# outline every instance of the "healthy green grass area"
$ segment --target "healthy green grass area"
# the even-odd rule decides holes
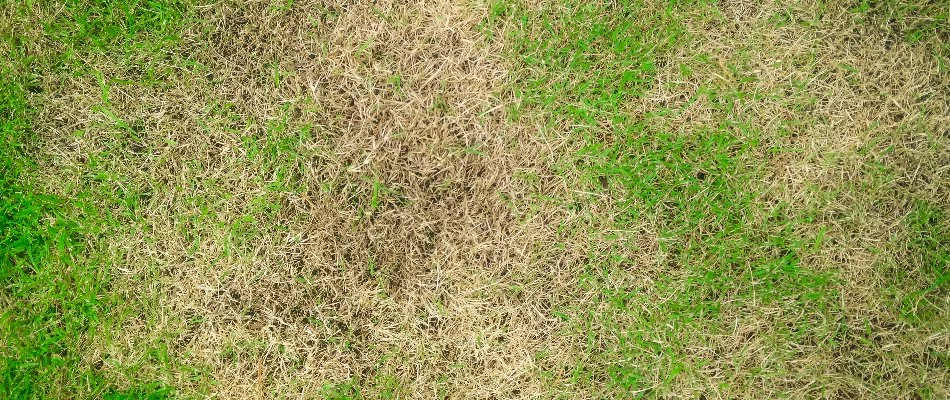
[[[82,61],[87,55],[104,52],[115,55],[117,61],[144,68],[140,84],[149,84],[154,75],[152,68],[164,47],[174,42],[183,17],[182,4],[153,1],[106,1],[26,2],[4,2],[3,53],[0,79],[0,261],[0,397],[11,399],[48,398],[164,399],[174,391],[162,383],[135,377],[138,366],[169,364],[164,342],[146,350],[148,356],[122,371],[132,378],[133,386],[120,389],[100,372],[103,362],[89,363],[90,350],[106,345],[123,327],[122,322],[141,305],[115,295],[111,282],[120,258],[108,250],[108,239],[119,230],[135,230],[136,198],[109,187],[109,165],[96,165],[96,157],[109,158],[109,154],[93,155],[85,170],[75,172],[84,176],[82,188],[65,188],[61,182],[39,182],[34,157],[43,150],[35,147],[36,135],[31,119],[42,104],[31,104],[30,93],[39,93],[50,80],[94,74]],[[55,10],[51,17],[42,21],[42,37],[24,36],[31,10]],[[51,193],[50,187],[73,192],[68,196]],[[103,90],[103,112],[108,112],[108,92]]]
[[[685,26],[699,19],[722,19],[715,2],[587,2],[564,0],[537,8],[511,1],[492,3],[481,27],[488,40],[507,42],[511,69],[509,117],[513,121],[532,121],[548,131],[568,129],[580,150],[557,159],[553,169],[579,189],[571,198],[554,198],[538,192],[536,201],[561,207],[574,218],[559,229],[582,233],[593,244],[585,274],[576,277],[575,297],[555,306],[553,316],[563,321],[561,333],[583,350],[574,364],[546,363],[544,353],[537,354],[538,373],[550,386],[550,394],[585,392],[604,398],[663,398],[685,386],[697,394],[706,368],[715,368],[734,386],[710,391],[780,395],[785,381],[804,382],[815,374],[809,394],[820,396],[836,382],[820,377],[830,362],[811,369],[790,363],[806,354],[873,354],[881,364],[908,362],[901,353],[878,355],[874,332],[854,329],[872,322],[855,320],[843,306],[841,265],[821,261],[827,247],[840,245],[841,225],[861,230],[863,218],[881,218],[894,225],[894,234],[868,253],[886,253],[873,267],[888,283],[867,290],[889,305],[882,319],[946,336],[950,272],[950,213],[946,203],[891,184],[900,170],[886,157],[896,138],[877,137],[861,156],[862,173],[849,183],[806,187],[807,204],[792,202],[771,184],[769,160],[780,154],[802,157],[790,143],[796,129],[807,129],[812,101],[794,95],[798,81],[769,93],[750,91],[756,74],[746,66],[752,46],[725,60],[698,53],[686,61],[671,56],[697,39]],[[139,359],[123,362],[119,374],[99,372],[101,361],[89,362],[93,350],[106,348],[130,315],[148,318],[154,300],[124,298],[111,285],[123,259],[107,243],[120,232],[143,230],[143,193],[110,168],[111,160],[122,158],[139,131],[110,109],[110,81],[82,62],[88,54],[108,54],[138,76],[137,85],[162,85],[173,76],[165,63],[186,27],[202,26],[187,2],[145,0],[4,2],[0,74],[0,397],[14,399],[64,398],[153,399],[198,396],[202,393],[181,393],[160,378],[182,373],[213,386],[201,368],[169,355],[174,334],[157,334]],[[69,76],[100,76],[102,102],[94,112],[107,116],[123,137],[88,159],[78,187],[39,180],[33,117],[44,104],[34,102],[40,91]],[[947,10],[923,3],[865,2],[850,5],[853,14],[909,43],[924,43],[947,74]],[[282,191],[296,191],[297,147],[309,137],[283,133],[279,120],[265,129],[275,140],[248,141],[245,153],[266,179],[276,178]],[[714,69],[725,77],[704,81],[682,105],[654,107],[634,114],[633,106],[659,85],[678,85],[657,76],[673,60],[683,61],[676,68],[682,83]],[[752,321],[767,326],[746,355],[718,361],[712,339]],[[326,399],[364,398],[362,385],[397,398],[399,382],[356,380],[327,383]],[[648,273],[629,258],[635,237],[646,227],[658,234],[658,256]],[[798,112],[786,131],[765,129],[756,105],[768,101]],[[249,218],[230,224],[235,247],[242,248],[241,240],[272,229],[268,218]],[[933,399],[949,389],[924,377],[892,392]],[[894,372],[870,371],[861,377],[869,386],[887,388]],[[50,10],[35,36],[23,36],[34,9]],[[928,362],[950,369],[950,349],[932,346]],[[933,142],[930,153],[948,151],[946,132],[926,132]],[[372,211],[388,189],[374,181],[372,198],[363,207]],[[702,107],[703,117],[682,123],[680,117],[690,106]],[[264,198],[251,215],[266,215],[279,205]],[[775,16],[774,25],[818,23],[787,19],[792,12]],[[606,196],[614,199],[609,215],[595,211]],[[835,376],[856,377],[858,373],[841,369]],[[887,212],[871,217],[878,201]]]

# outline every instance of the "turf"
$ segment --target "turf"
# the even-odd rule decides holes
[[[2,3],[0,86],[0,398],[386,398],[944,398],[950,394],[950,97],[950,9],[938,2],[912,1],[535,1],[417,2],[46,0]]]

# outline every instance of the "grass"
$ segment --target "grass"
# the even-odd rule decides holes
[[[586,387],[596,383],[613,395],[651,396],[669,389],[683,375],[693,374],[706,360],[687,361],[690,347],[704,344],[696,332],[714,336],[729,331],[728,310],[755,310],[760,307],[813,311],[785,319],[786,342],[823,341],[835,332],[837,294],[833,271],[817,271],[801,265],[801,260],[821,247],[821,234],[805,236],[798,233],[803,217],[788,212],[789,204],[763,202],[769,191],[755,184],[765,178],[766,166],[759,161],[763,153],[775,152],[753,117],[736,109],[738,104],[757,95],[726,84],[702,86],[689,101],[705,100],[715,124],[671,127],[667,117],[682,110],[657,108],[640,115],[624,113],[627,104],[644,97],[655,78],[657,61],[679,40],[686,40],[676,6],[658,9],[634,1],[601,6],[565,3],[568,13],[551,12],[565,18],[552,23],[544,12],[514,18],[531,22],[514,33],[515,48],[529,77],[517,82],[515,91],[525,107],[541,110],[549,125],[567,124],[580,145],[569,168],[577,170],[583,190],[619,196],[612,218],[599,224],[619,232],[632,231],[646,223],[656,232],[667,270],[675,275],[658,277],[652,293],[641,293],[642,288],[618,286],[616,282],[627,280],[631,261],[611,252],[601,255],[607,265],[590,264],[591,273],[579,276],[579,287],[594,293],[594,302],[568,306],[572,323],[566,333],[581,342],[587,358],[559,369],[569,368],[568,382]],[[589,209],[598,197],[563,199],[578,209]],[[594,229],[594,240],[609,240]],[[783,362],[781,354],[774,350],[775,362]],[[526,33],[536,26],[544,27],[542,31]],[[632,18],[635,14],[659,18]]]
[[[109,262],[93,238],[106,230],[111,222],[89,202],[46,193],[28,178],[35,167],[26,154],[31,133],[28,121],[30,113],[20,82],[4,82],[3,167],[2,219],[3,233],[2,241],[3,323],[4,340],[2,374],[4,396],[9,398],[70,397],[81,395],[104,395],[108,398],[160,398],[170,390],[150,382],[137,383],[129,392],[118,391],[99,371],[84,360],[84,347],[101,340],[100,332],[118,328],[117,319],[112,313],[120,300],[110,293]]]
[[[947,219],[942,209],[926,202],[918,202],[911,213],[907,217],[906,223],[908,230],[906,237],[898,239],[898,243],[905,247],[909,253],[904,268],[909,266],[911,271],[918,271],[922,279],[918,286],[903,289],[900,308],[903,318],[916,323],[939,320],[941,312],[940,305],[941,299],[946,297],[946,284],[950,276],[946,266],[950,265],[947,252],[950,247],[950,240],[947,236]]]
[[[950,392],[950,321],[947,317],[950,252],[947,20],[946,7],[923,1],[810,2],[574,1],[319,5],[308,2],[78,0],[3,3],[0,151],[0,392],[4,398],[707,398],[945,398]]]
[[[62,3],[4,4],[4,12],[13,21],[22,21],[30,11],[60,7],[58,15],[42,24],[44,48],[4,28],[5,54],[3,90],[3,234],[2,238],[3,325],[2,389],[5,398],[166,398],[174,391],[161,382],[137,376],[130,384],[122,384],[103,372],[103,365],[115,362],[107,358],[97,361],[89,360],[90,352],[110,342],[132,310],[114,289],[115,264],[120,262],[103,239],[133,222],[136,199],[106,186],[114,177],[107,171],[97,173],[95,154],[82,174],[92,178],[67,195],[49,191],[50,183],[36,178],[39,167],[34,157],[41,132],[37,132],[33,121],[39,112],[31,100],[45,91],[45,74],[54,73],[65,77],[91,74],[80,62],[87,54],[121,49],[128,56],[157,51],[158,43],[169,39],[161,29],[182,14],[160,2],[71,2]],[[130,126],[110,112],[108,86],[102,86],[102,113],[109,115],[120,129],[131,130]],[[132,375],[142,364],[160,361],[149,357],[122,369]],[[153,70],[146,70],[142,80],[154,79]],[[160,38],[145,41],[145,31]]]

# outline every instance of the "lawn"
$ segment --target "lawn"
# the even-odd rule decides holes
[[[319,0],[0,0],[0,399],[815,399],[945,399],[950,397],[950,4],[941,1],[483,0],[357,1]]]

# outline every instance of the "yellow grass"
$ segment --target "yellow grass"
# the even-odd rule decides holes
[[[610,183],[592,193],[581,172],[564,163],[583,146],[569,123],[547,124],[544,109],[529,109],[512,118],[514,76],[524,72],[504,34],[515,21],[501,22],[494,38],[484,34],[490,3],[459,1],[331,3],[298,0],[286,9],[274,1],[218,1],[194,7],[199,23],[189,27],[161,67],[163,84],[140,86],[142,60],[119,60],[111,53],[86,54],[80,59],[96,74],[39,76],[46,91],[35,94],[38,171],[48,191],[70,197],[89,179],[100,179],[109,191],[144,193],[127,229],[108,238],[109,253],[115,256],[114,289],[143,309],[130,314],[122,330],[82,351],[89,365],[98,365],[120,388],[145,379],[165,382],[182,395],[215,398],[320,398],[353,382],[364,398],[623,398],[913,398],[924,385],[934,399],[950,395],[948,298],[945,287],[922,299],[938,311],[929,323],[903,320],[887,292],[929,284],[912,270],[895,285],[895,268],[918,268],[912,250],[899,246],[915,198],[950,210],[950,76],[929,42],[909,43],[855,17],[846,7],[808,2],[724,2],[698,6],[681,14],[686,40],[658,59],[655,82],[643,97],[625,102],[620,112],[634,116],[672,109],[660,122],[669,132],[686,132],[733,118],[749,121],[777,151],[754,150],[766,173],[749,185],[763,189],[755,204],[787,204],[786,214],[812,216],[795,227],[802,237],[821,237],[821,249],[801,259],[802,268],[835,274],[841,320],[828,322],[821,312],[778,303],[762,304],[726,292],[718,321],[727,329],[670,333],[661,325],[648,327],[650,340],[677,348],[688,369],[670,378],[651,366],[643,390],[625,393],[606,389],[602,379],[579,384],[570,371],[580,361],[594,364],[589,333],[616,327],[578,327],[558,314],[564,309],[614,313],[600,297],[608,287],[639,293],[652,301],[639,305],[646,316],[688,286],[660,289],[657,284],[689,275],[666,249],[657,221],[647,218],[620,231],[610,222],[623,211],[624,191]],[[700,93],[710,86],[747,94],[725,114]],[[163,369],[145,362],[148,347],[166,342],[168,356],[184,368]],[[844,336],[810,332],[800,341],[784,322],[790,319],[842,330]],[[592,264],[612,266],[598,290],[577,283]],[[616,313],[609,319],[625,330],[643,326],[642,315]],[[674,365],[665,354],[617,362]],[[29,20],[39,21],[57,10],[37,6]],[[818,22],[775,24],[782,16]],[[580,212],[562,206],[575,200],[587,202]],[[42,37],[39,27],[30,26],[24,37]],[[110,177],[90,178],[91,164]],[[53,51],[41,40],[35,51]],[[878,165],[895,172],[877,176]],[[812,338],[840,341],[836,347]],[[133,375],[123,366],[140,365]]]

